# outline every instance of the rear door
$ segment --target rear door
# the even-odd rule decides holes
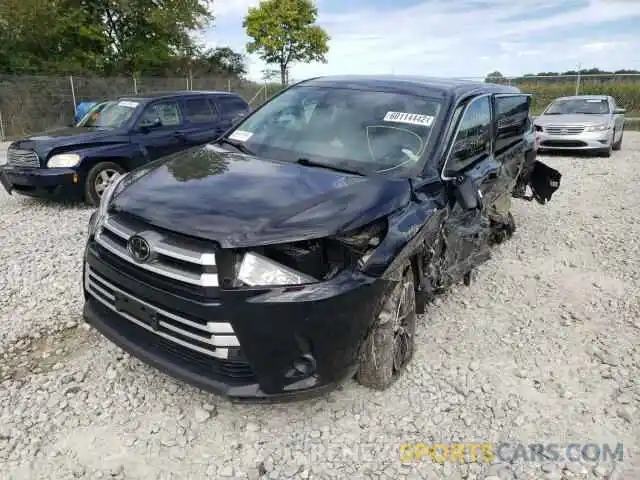
[[[251,112],[251,109],[247,102],[238,95],[220,95],[215,98],[215,102],[221,118],[219,129],[221,135]]]
[[[183,136],[181,132],[183,125],[183,120],[178,101],[173,100],[163,100],[154,102],[147,105],[137,122],[132,135],[132,141],[146,148],[151,161],[187,148]]]
[[[214,140],[218,135],[218,124],[220,120],[220,116],[214,105],[209,101],[210,97],[205,95],[184,98],[182,102],[182,109],[184,113],[185,123],[183,132],[186,143],[190,146],[200,145]]]

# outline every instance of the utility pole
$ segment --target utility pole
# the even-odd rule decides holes
[[[579,95],[580,83],[581,67],[581,63],[578,64],[578,65],[576,85],[576,89],[575,94],[576,96]]]

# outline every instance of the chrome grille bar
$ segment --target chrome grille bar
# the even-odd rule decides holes
[[[572,125],[568,126],[564,125],[551,125],[544,127],[546,131],[551,134],[568,135],[575,135],[579,134],[583,132],[585,127],[580,125]]]
[[[215,252],[212,247],[209,251],[191,244],[187,247],[175,243],[168,236],[156,231],[141,232],[149,243],[152,250],[157,256],[152,260],[145,263],[136,262],[129,253],[125,243],[133,236],[139,233],[111,217],[107,217],[95,236],[96,242],[113,254],[133,264],[137,267],[170,278],[187,283],[204,287],[218,287],[218,279]],[[180,265],[181,262],[185,264],[183,269]]]
[[[40,160],[38,156],[35,151],[22,149],[11,148],[7,152],[7,164],[12,166],[32,168],[36,168],[40,167]]]
[[[119,288],[109,282],[87,265],[85,271],[85,286],[89,294],[108,308],[136,325],[184,347],[215,358],[227,359],[229,355],[228,348],[239,347],[239,343],[232,326],[227,322],[216,322],[198,323],[167,311],[159,307],[146,302]],[[159,320],[156,329],[142,320],[126,312],[121,311],[116,308],[116,295],[121,295],[144,306],[158,315]],[[196,340],[199,344],[193,343],[189,340]]]

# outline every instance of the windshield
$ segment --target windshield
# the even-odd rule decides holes
[[[118,128],[123,126],[132,116],[140,103],[133,101],[122,100],[117,102],[113,101],[101,103],[95,106],[78,122],[77,127],[112,128]]]
[[[380,172],[415,164],[424,153],[434,120],[437,116],[441,105],[439,100],[397,93],[369,91],[340,88],[298,86],[291,88],[272,100],[238,126],[228,139],[243,142],[245,150],[263,157],[292,162],[303,160],[338,168],[343,167],[362,172]]]
[[[606,99],[567,99],[563,100],[558,100],[552,103],[545,112],[546,115],[561,114],[606,114],[610,112],[608,102]]]

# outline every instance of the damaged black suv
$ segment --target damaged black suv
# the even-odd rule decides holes
[[[237,399],[281,399],[325,391],[351,375],[366,386],[382,390],[390,385],[413,356],[417,316],[435,294],[458,282],[469,282],[472,270],[490,257],[490,246],[511,236],[516,227],[510,209],[513,196],[546,203],[559,186],[561,173],[537,161],[529,116],[530,98],[514,87],[418,77],[378,76],[347,76],[309,79],[284,90],[213,143],[165,157],[118,178],[109,187],[90,222],[84,267],[85,319],[110,340],[147,363],[199,387]]]

